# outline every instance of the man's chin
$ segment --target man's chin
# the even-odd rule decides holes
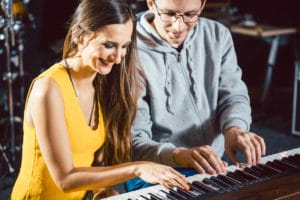
[[[176,48],[180,46],[183,42],[183,40],[173,39],[174,40],[169,40],[169,44],[174,47]]]

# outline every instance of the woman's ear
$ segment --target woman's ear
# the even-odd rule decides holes
[[[74,43],[78,46],[83,44],[83,37],[81,36],[74,38]]]

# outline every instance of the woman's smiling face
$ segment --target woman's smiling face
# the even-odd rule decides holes
[[[78,43],[78,52],[76,56],[81,57],[82,65],[85,66],[89,66],[92,70],[104,75],[109,74],[114,64],[118,64],[122,61],[120,60],[125,57],[127,52],[127,49],[131,42],[131,38],[133,30],[133,24],[132,20],[128,20],[125,24],[115,24],[107,25],[100,29],[93,38],[88,36],[84,37],[82,43]]]

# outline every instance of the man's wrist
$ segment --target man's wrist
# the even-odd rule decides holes
[[[226,129],[224,133],[225,135],[230,132],[245,132],[245,130],[240,127],[236,126],[232,126],[234,127],[230,127]]]
[[[178,164],[178,162],[176,160],[176,156],[181,152],[187,150],[187,148],[183,147],[179,147],[177,148],[172,152],[172,156],[175,163]]]

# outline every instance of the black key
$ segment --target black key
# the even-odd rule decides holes
[[[240,181],[236,180],[224,175],[220,174],[216,176],[218,177],[218,178],[231,185],[232,186],[233,186],[237,185],[241,183]]]
[[[299,167],[300,167],[300,160],[297,160],[296,155],[291,155],[293,156],[288,156],[287,159],[292,162]]]
[[[177,187],[177,192],[187,197],[192,198],[196,196],[197,195],[195,195],[192,193],[191,193],[188,191]]]
[[[265,168],[259,165],[255,166],[251,166],[250,168],[254,170],[262,173],[265,177],[269,177],[274,175],[274,172],[269,169],[270,168]]]
[[[188,200],[188,198],[183,195],[172,189],[170,189],[169,194],[170,195],[174,197],[179,200]]]
[[[281,160],[275,160],[275,162],[277,162],[282,165],[287,167],[289,171],[294,171],[296,169],[298,169],[296,168],[298,167],[291,164],[287,163]]]
[[[141,195],[139,196],[146,200],[152,200],[148,198],[143,195]]]
[[[245,178],[250,181],[258,179],[258,177],[256,177],[241,170],[236,170],[235,172],[239,175],[244,177]]]
[[[292,168],[289,166],[276,159],[275,160],[274,159],[272,163],[276,166],[280,167],[281,168],[285,171],[290,171]]]
[[[225,182],[221,179],[217,178],[219,177],[212,176],[211,179],[217,183],[221,185],[225,188],[227,188],[231,186],[231,185]]]
[[[189,185],[192,190],[193,191],[194,191],[200,194],[205,194],[205,192],[201,190],[192,184],[189,183]]]
[[[199,181],[194,181],[192,184],[198,188],[206,193],[216,191],[210,187]]]
[[[248,181],[246,180],[248,179],[243,178],[245,177],[240,176],[237,174],[233,172],[228,172],[227,175],[228,176],[231,178],[233,178],[233,179],[243,183]]]
[[[204,180],[203,178],[203,183],[208,184],[206,185],[211,185],[216,188],[220,189],[224,189],[224,186],[221,185],[217,183],[211,179],[207,178],[205,178]]]
[[[150,200],[164,200],[154,194],[150,193],[149,192],[150,198]]]
[[[285,169],[287,168],[275,162],[270,162],[270,161],[266,163],[266,165],[281,171],[283,172],[287,172],[289,170]]]
[[[289,157],[285,157],[281,159],[283,160],[282,161],[290,164],[291,165],[296,166],[294,167],[298,167],[297,164],[298,163],[294,160],[287,158]],[[300,164],[300,163],[299,162],[299,164]]]
[[[296,154],[292,156],[297,160],[300,161],[300,154]]]
[[[276,175],[284,173],[282,171],[267,165],[258,164],[257,166],[262,168],[273,175]]]
[[[255,176],[259,178],[264,178],[265,177],[263,173],[260,172],[262,171],[258,171],[250,168],[251,167],[247,167],[243,169],[245,170],[244,171]]]
[[[167,192],[163,190],[160,191],[164,193],[165,193],[168,199],[172,200],[176,200],[178,199],[172,196]]]

